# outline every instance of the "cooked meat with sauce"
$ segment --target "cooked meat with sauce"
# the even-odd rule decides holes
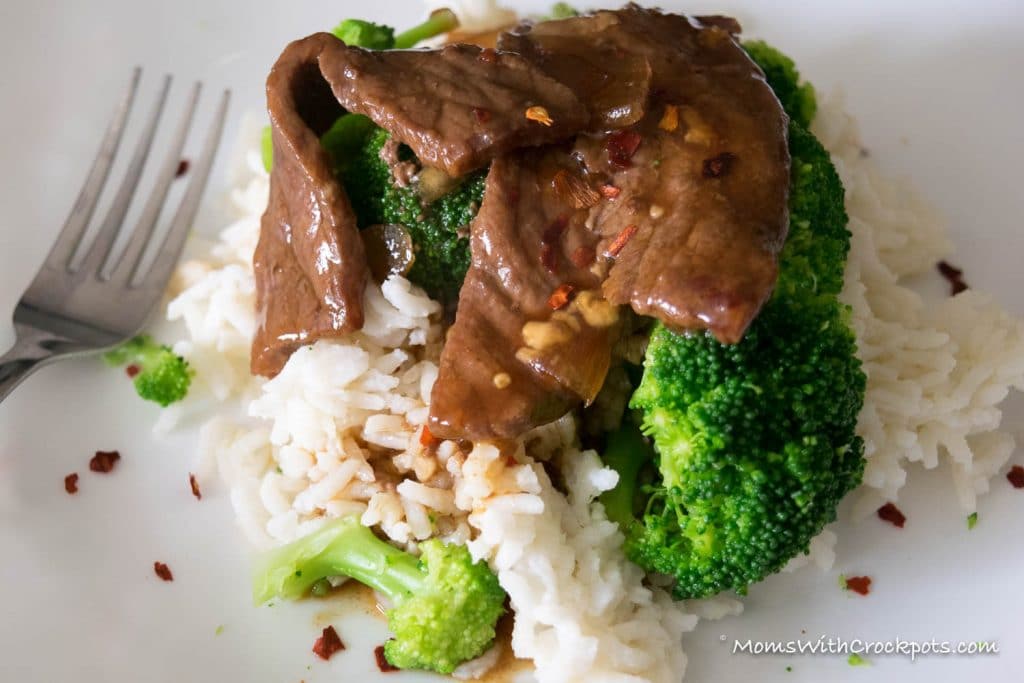
[[[587,320],[568,299],[551,301],[558,287],[571,288],[572,292],[591,292],[600,287],[600,280],[585,262],[575,263],[572,256],[579,248],[593,248],[596,238],[586,226],[586,207],[574,208],[566,195],[555,189],[566,174],[574,174],[569,154],[561,148],[543,148],[497,158],[490,167],[482,206],[472,226],[471,242],[472,264],[462,287],[455,322],[447,336],[438,377],[431,396],[431,433],[445,438],[512,437],[533,426],[558,418],[584,397],[592,399],[603,382],[610,360],[614,315],[603,321]]]
[[[271,196],[255,261],[262,324],[254,345],[253,372],[273,376],[297,346],[358,329],[362,322],[361,296],[368,272],[354,216],[317,138],[344,111],[364,114],[410,148],[422,166],[457,176],[490,163],[483,202],[470,228],[471,260],[432,395],[430,431],[443,438],[506,438],[553,419],[580,402],[592,400],[603,382],[616,336],[619,304],[680,330],[709,330],[724,342],[737,342],[771,293],[777,273],[777,256],[786,236],[789,171],[785,114],[761,73],[733,38],[740,27],[728,17],[691,18],[631,7],[517,28],[500,36],[497,50],[455,44],[437,50],[371,51],[350,47],[328,34],[317,34],[288,46],[267,82],[275,155]]]
[[[652,79],[648,111],[623,150],[623,134],[578,137],[575,152],[590,176],[605,177],[622,192],[614,201],[597,204],[590,222],[603,238],[601,253],[630,225],[636,232],[617,256],[604,284],[604,293],[613,303],[630,304],[637,313],[656,317],[675,329],[710,329],[722,342],[737,342],[772,290],[777,272],[777,256],[786,236],[789,163],[786,137],[787,117],[758,69],[730,34],[740,29],[733,21],[718,17],[703,21],[634,7],[529,27],[502,36],[498,47],[545,56],[539,65],[557,64],[564,48],[572,59],[589,45],[596,53],[615,52],[625,61],[643,59],[650,67]]]

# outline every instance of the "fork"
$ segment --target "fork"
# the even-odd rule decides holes
[[[166,75],[155,104],[105,218],[77,264],[75,257],[91,220],[115,158],[141,78],[141,68],[136,68],[103,138],[98,153],[63,228],[38,272],[17,304],[13,316],[16,339],[14,346],[0,358],[0,402],[33,371],[58,359],[110,349],[138,334],[159,302],[182,251],[208,178],[224,125],[231,91],[224,91],[200,156],[191,166],[192,177],[152,263],[144,268],[144,257],[151,243],[172,182],[179,174],[182,150],[190,129],[202,85],[194,84],[170,146],[170,151],[158,172],[156,183],[123,250],[115,256],[113,247],[120,233],[146,163],[170,89],[171,77]]]

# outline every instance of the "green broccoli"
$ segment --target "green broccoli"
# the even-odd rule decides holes
[[[387,611],[388,625],[395,637],[385,644],[384,655],[392,665],[404,669],[424,669],[449,674],[460,664],[481,655],[495,638],[495,624],[504,612],[505,594],[491,570],[483,563],[474,563],[465,547],[445,544],[435,539],[421,542],[419,558],[396,548],[378,538],[355,517],[347,517],[328,523],[319,530],[288,545],[270,552],[255,575],[253,596],[256,603],[261,604],[274,597],[294,599],[304,596],[326,577],[347,576],[374,589],[391,601],[393,607]]]
[[[380,151],[390,136],[384,129],[376,129],[368,136],[359,152],[340,168],[343,182],[361,227],[377,224],[401,224],[409,231],[415,250],[415,260],[408,275],[409,279],[424,288],[430,296],[445,301],[455,301],[470,263],[468,226],[482,202],[486,170],[477,171],[466,176],[454,189],[424,207],[417,189],[410,187],[398,187],[393,181],[390,168],[380,157]],[[402,145],[398,153],[408,161],[414,158],[410,150]]]
[[[790,58],[765,42],[757,40],[743,42],[743,48],[765,73],[766,79],[792,120],[804,128],[808,128],[816,113],[817,105],[814,88],[810,83],[801,83],[794,61]]]
[[[104,358],[110,365],[119,366],[131,363],[139,371],[134,376],[134,385],[139,396],[144,399],[155,402],[164,407],[185,398],[194,372],[186,360],[175,354],[169,346],[157,344],[149,335],[140,335],[104,354]]]
[[[348,45],[363,47],[368,49],[381,50],[390,49],[395,46],[395,33],[392,27],[358,19],[346,19],[332,30],[333,34]]]
[[[789,142],[792,159],[789,235],[780,258],[780,276],[774,293],[739,344],[725,346],[708,334],[678,335],[659,324],[652,333],[640,386],[631,399],[631,407],[643,411],[643,432],[653,440],[658,471],[655,483],[641,486],[633,470],[624,470],[616,439],[610,439],[608,464],[620,470],[621,493],[613,490],[608,514],[624,527],[627,554],[644,569],[675,576],[674,594],[679,598],[703,597],[731,588],[744,593],[747,586],[780,569],[790,558],[808,550],[810,539],[835,518],[838,501],[861,481],[863,444],[854,432],[866,389],[847,309],[838,299],[849,242],[842,186],[826,150],[792,117]],[[634,458],[645,459],[644,449],[634,442]],[[791,69],[792,85],[798,75]]]
[[[557,2],[552,7],[546,19],[556,20],[569,18],[577,16],[581,13],[567,2]]]

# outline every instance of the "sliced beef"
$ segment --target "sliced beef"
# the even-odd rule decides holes
[[[456,319],[447,336],[438,377],[431,396],[431,433],[444,438],[513,438],[532,426],[553,420],[583,399],[592,399],[607,370],[613,338],[614,311],[611,319],[587,321],[578,301],[597,309],[591,294],[600,287],[600,279],[585,266],[576,265],[572,256],[581,248],[592,248],[598,239],[585,225],[588,210],[564,188],[566,175],[578,173],[566,149],[559,148],[524,151],[495,159],[489,171],[482,206],[471,228],[472,263],[461,290]],[[551,298],[559,290],[585,293],[573,301]]]
[[[632,236],[611,262],[603,290],[610,301],[630,304],[637,313],[658,318],[677,330],[710,329],[722,342],[737,342],[772,291],[777,274],[777,257],[787,233],[789,170],[786,116],[762,74],[733,38],[740,26],[724,17],[697,19],[629,6],[622,10],[538,25],[501,39],[500,47],[515,46],[528,56],[541,53],[540,67],[559,63],[559,50],[569,42],[573,59],[581,44],[593,41],[600,51],[617,50],[627,57],[643,58],[651,69],[651,94],[646,115],[632,130],[603,136],[579,136],[575,152],[590,174],[605,177],[621,191],[615,202],[604,202],[594,207],[590,222],[603,239],[598,252],[605,252],[628,227]],[[567,38],[567,33],[589,37],[578,44]]]
[[[318,138],[342,111],[315,65],[325,40],[305,40],[290,44],[274,66],[267,80],[268,110],[271,118],[274,159],[268,207],[262,218],[260,238],[254,256],[258,326],[253,343],[250,366],[253,374],[272,376],[278,373],[294,350],[319,338],[336,338],[361,328],[363,321],[363,294],[368,275],[363,246],[356,227],[356,219],[344,191],[334,176],[331,163]]]
[[[617,40],[615,29],[619,22],[618,17],[611,12],[538,24],[525,24],[499,37],[499,49],[520,53],[555,79],[567,85],[578,95],[589,111],[588,130],[598,131],[626,126],[637,122],[644,116],[651,80],[651,69],[646,56],[637,52],[624,50]]]
[[[469,45],[450,45],[437,50],[376,51],[347,46],[325,33],[305,39],[325,43],[318,65],[344,109],[366,115],[410,147],[421,162],[457,176],[486,165],[496,155],[522,147],[534,146],[571,137],[587,122],[587,112],[573,91],[518,55]],[[530,107],[542,107],[551,121],[547,124],[525,116]]]

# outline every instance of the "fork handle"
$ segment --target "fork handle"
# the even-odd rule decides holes
[[[55,342],[61,341],[27,325],[15,323],[16,340],[14,346],[6,353],[0,357],[0,403],[4,400],[24,379],[58,355],[58,351],[53,348]]]

